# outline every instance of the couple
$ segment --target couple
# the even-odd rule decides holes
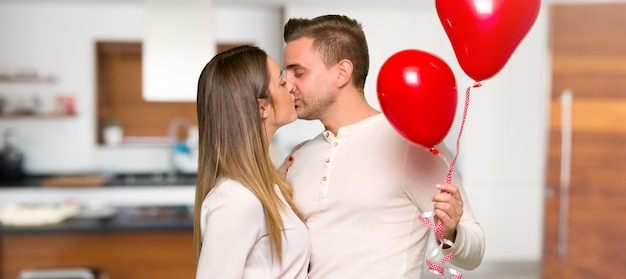
[[[442,184],[449,167],[441,158],[404,140],[391,126],[383,115],[368,104],[363,91],[369,67],[368,46],[360,23],[345,16],[328,15],[310,19],[290,19],[285,26],[284,71],[263,51],[255,47],[243,46],[217,54],[202,71],[198,85],[197,108],[200,136],[200,156],[195,205],[194,242],[198,278],[421,278],[431,229],[418,220],[419,213],[431,211],[442,221],[444,237],[454,243],[454,247],[445,249],[442,253],[455,253],[450,263],[464,269],[472,269],[480,265],[485,247],[483,230],[474,217],[457,174],[453,177],[453,184]],[[297,119],[321,120],[326,130],[294,151],[281,166],[282,174],[274,167],[267,150],[275,130]],[[441,144],[436,148],[448,155],[445,146]]]

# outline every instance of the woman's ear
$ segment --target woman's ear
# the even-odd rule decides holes
[[[338,69],[337,78],[337,85],[338,87],[342,87],[346,85],[346,84],[350,82],[353,70],[353,65],[351,61],[346,59],[342,59],[337,65],[337,71]]]
[[[266,119],[268,116],[268,105],[267,99],[263,99],[259,98],[260,99],[257,99],[260,115],[261,119]]]

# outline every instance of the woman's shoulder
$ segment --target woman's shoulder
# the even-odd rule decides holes
[[[243,225],[249,230],[256,230],[260,233],[263,229],[264,223],[264,213],[262,204],[251,191],[250,191],[239,182],[232,179],[222,179],[217,183],[216,188],[207,195],[202,203],[201,214],[201,230],[203,234],[209,221],[217,222],[222,229],[227,225],[237,227]]]
[[[234,203],[240,206],[247,204],[254,206],[256,205],[261,206],[260,202],[256,196],[247,188],[243,184],[236,180],[229,178],[224,178],[219,181],[214,189],[208,194],[203,203],[206,204],[218,205],[228,203]]]

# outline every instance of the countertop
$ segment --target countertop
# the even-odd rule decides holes
[[[171,186],[178,185],[195,185],[197,176],[195,173],[163,173],[158,172],[154,173],[122,173],[107,175],[107,179],[101,187],[137,186],[160,186],[167,185]],[[0,188],[29,187],[42,187],[46,179],[52,178],[58,176],[74,176],[78,177],[91,175],[89,174],[61,175],[52,174],[40,174],[36,175],[26,175],[18,180],[10,181],[4,181],[0,180]],[[100,174],[94,174],[98,176],[103,176]]]
[[[0,225],[0,233],[5,234],[44,233],[69,233],[112,232],[148,231],[183,230],[193,230],[193,222],[192,211],[190,207],[185,205],[178,206],[131,206],[117,207],[114,213],[99,216],[93,215],[92,217],[80,216],[73,217],[57,224],[36,226],[4,226]]]
[[[188,174],[172,176],[165,174],[155,173],[153,174],[119,174],[111,177],[106,184],[99,186],[45,187],[40,183],[51,176],[26,176],[18,182],[0,183],[0,209],[13,204],[57,204],[71,201],[79,204],[85,208],[115,208],[116,214],[102,218],[78,218],[73,217],[59,224],[39,226],[0,226],[0,233],[45,233],[68,232],[105,232],[147,230],[191,230],[193,226],[193,220],[191,210],[194,202],[196,174]]]

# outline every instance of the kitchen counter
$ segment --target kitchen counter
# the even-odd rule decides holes
[[[46,177],[28,177],[19,183],[0,186],[0,208],[16,205],[38,205],[79,204],[81,209],[77,215],[56,224],[33,226],[0,226],[0,255],[12,255],[9,257],[0,257],[0,278],[16,278],[20,270],[36,267],[75,266],[95,267],[108,273],[111,278],[192,278],[195,273],[195,263],[192,252],[193,226],[192,210],[195,194],[195,175],[174,178],[157,174],[143,175],[117,175],[101,186],[77,185],[65,187],[43,187],[41,181]]]
[[[29,176],[16,183],[0,186],[0,209],[13,205],[63,204],[69,202],[79,204],[82,212],[104,208],[115,209],[115,214],[110,216],[95,216],[87,217],[83,213],[57,224],[38,226],[0,226],[0,233],[38,233],[95,232],[143,231],[192,230],[193,224],[191,209],[194,203],[196,174],[170,176],[165,174],[154,174],[121,174],[111,177],[104,186],[94,186],[48,187],[42,186],[41,181],[51,176]]]
[[[195,185],[197,176],[195,173],[165,173],[157,172],[155,173],[120,173],[107,176],[103,184],[98,186],[105,187],[134,186],[160,186],[167,185],[171,186],[178,185]],[[25,187],[42,187],[46,180],[58,176],[53,174],[46,175],[28,175],[16,181],[0,181],[0,188]],[[95,174],[97,176],[101,176],[103,175]]]
[[[0,208],[10,204],[61,203],[71,201],[87,206],[96,205],[102,205],[120,207],[137,206],[194,205],[196,175],[194,174],[172,176],[157,173],[153,174],[120,174],[112,177],[102,186],[76,185],[65,187],[43,187],[41,181],[51,176],[27,176],[18,183],[0,184]]]
[[[195,264],[192,245],[193,238],[192,219],[186,206],[175,207],[120,207],[114,217],[109,218],[71,219],[55,225],[24,227],[0,227],[0,256],[0,278],[17,278],[19,272],[26,269],[54,267],[85,267],[98,269],[108,274],[108,278],[130,279],[141,278],[161,279],[180,278],[193,278],[195,271]]]
[[[31,226],[4,226],[0,225],[0,234],[6,234],[39,233],[72,233],[95,232],[101,233],[116,232],[149,231],[192,230],[193,226],[192,207],[181,204],[180,206],[128,206],[115,208],[115,210],[104,215],[80,216],[72,217],[58,224]]]

